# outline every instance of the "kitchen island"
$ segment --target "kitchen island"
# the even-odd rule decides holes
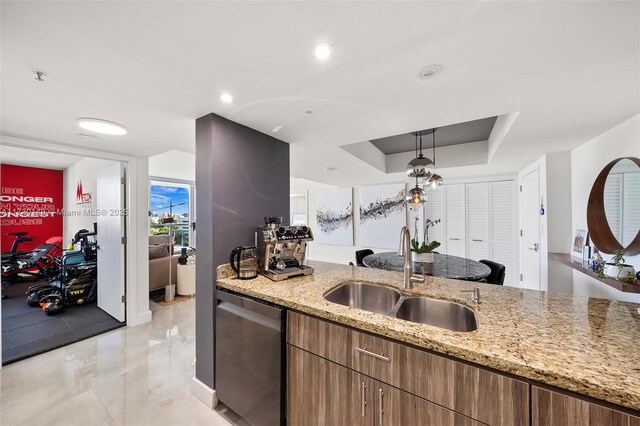
[[[370,334],[438,354],[452,360],[506,374],[507,378],[522,379],[532,390],[532,398],[537,390],[552,387],[553,392],[576,392],[568,395],[590,397],[612,409],[619,409],[632,420],[621,424],[634,425],[640,408],[640,361],[638,343],[640,339],[640,304],[579,297],[432,277],[427,277],[425,283],[415,284],[412,290],[402,290],[402,274],[397,272],[316,262],[311,262],[316,271],[314,275],[275,282],[261,276],[253,280],[237,280],[225,265],[218,268],[217,287],[286,307],[298,314],[308,315],[346,329]],[[331,303],[323,298],[324,293],[348,281],[366,282],[398,288],[405,296],[424,296],[458,302],[474,309],[479,329],[471,332],[454,332]],[[461,292],[478,286],[482,295],[480,304],[472,304],[467,293]],[[551,402],[541,399],[532,401],[532,407],[550,406]],[[543,424],[534,418],[531,424]]]

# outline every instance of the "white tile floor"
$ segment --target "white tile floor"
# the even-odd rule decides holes
[[[209,426],[246,425],[237,415],[221,405],[213,412],[190,394],[191,380],[194,374],[195,330],[195,300],[190,300],[164,307],[151,302],[153,322],[137,327],[126,327],[67,346],[5,367],[0,370],[0,425],[135,425],[205,425]]]

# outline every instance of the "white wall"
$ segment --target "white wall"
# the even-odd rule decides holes
[[[593,184],[598,174],[610,161],[622,157],[640,157],[640,114],[638,114],[579,147],[571,151],[572,230],[577,226],[584,226],[587,222],[587,202]],[[640,255],[626,258],[626,262],[633,265],[636,270],[640,269]],[[611,256],[602,255],[606,259]]]
[[[148,175],[152,177],[161,177],[161,178],[195,182],[195,154],[177,150],[172,150],[148,158]]]
[[[92,158],[85,158],[75,163],[68,167],[63,171],[64,193],[63,199],[64,209],[68,212],[79,212],[79,216],[73,216],[69,214],[65,215],[63,223],[64,245],[68,245],[77,231],[81,229],[93,230],[93,223],[97,221],[95,215],[90,215],[95,211],[97,195],[96,190],[97,171],[117,163],[112,161]],[[77,204],[76,195],[76,189],[79,181],[82,181],[83,193],[92,193],[92,199],[91,203],[83,204]]]
[[[355,251],[366,248],[370,248],[375,252],[387,252],[397,250],[395,246],[391,248],[376,248],[362,246],[360,242],[360,223],[358,215],[360,207],[359,186],[354,186],[353,191],[354,233],[354,246],[347,246],[320,244],[314,241],[308,244],[308,259],[344,264],[355,261]],[[307,216],[308,224],[314,232],[318,228],[315,214],[316,210],[316,192],[320,190],[337,188],[333,186],[298,178],[291,178],[291,194],[302,193],[307,194]],[[456,184],[478,182],[485,182],[509,179],[515,180],[515,176],[510,175],[477,178],[455,179],[446,182],[450,184]],[[406,221],[410,231],[413,235],[413,219],[416,214],[422,217],[422,207],[407,207]],[[514,264],[518,264],[519,255],[515,255]],[[400,229],[397,230],[399,244]],[[517,202],[515,208],[517,215]]]

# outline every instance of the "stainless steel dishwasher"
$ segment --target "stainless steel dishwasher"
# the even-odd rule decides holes
[[[218,289],[217,294],[216,323],[216,393],[219,400],[229,407],[253,426],[276,426],[285,424],[284,390],[285,382],[285,323],[286,313],[284,308]]]

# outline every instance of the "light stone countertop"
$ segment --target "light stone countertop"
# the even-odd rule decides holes
[[[235,278],[228,265],[218,267],[218,287],[243,294],[349,326],[482,365],[640,411],[640,304],[574,296],[432,277],[422,284],[414,284],[414,290],[402,290],[402,273],[319,262],[310,262],[316,271],[313,275],[274,282],[261,275],[254,280],[240,280]],[[463,303],[475,311],[479,326],[478,330],[471,332],[454,332],[327,302],[322,295],[345,281],[361,281],[396,287],[404,294],[421,295]],[[459,291],[480,287],[481,305],[471,304],[468,293]]]

